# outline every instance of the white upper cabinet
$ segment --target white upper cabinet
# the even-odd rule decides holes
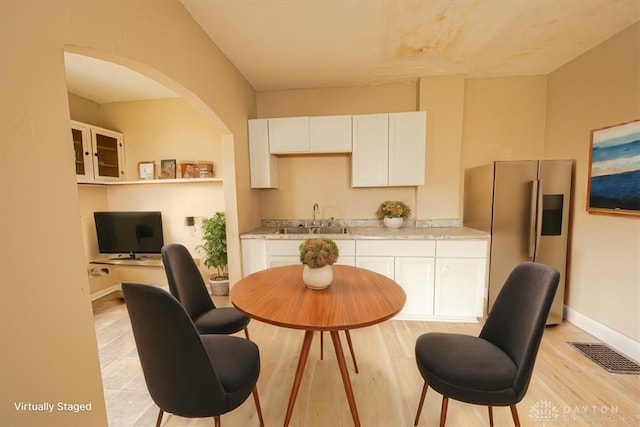
[[[335,116],[295,117],[267,119],[268,123],[270,153],[275,154],[333,153],[351,152],[351,116],[345,115]]]
[[[405,186],[424,185],[425,171],[426,114],[423,110],[416,112],[394,113],[389,114],[389,186]]]
[[[309,117],[289,117],[287,118],[280,118],[268,119],[268,131],[270,152],[273,154],[285,154],[306,153],[310,152],[309,133]]]
[[[251,188],[277,188],[277,158],[273,155],[286,155],[324,153],[352,153],[352,187],[414,186],[424,185],[425,178],[426,124],[426,112],[387,113],[378,114],[272,118],[249,120],[249,138],[251,169]]]
[[[310,144],[310,151],[313,153],[339,153],[343,152],[347,153],[352,151],[352,116],[348,115],[341,115],[337,116],[318,116],[309,118]]]
[[[426,124],[426,112],[415,112],[361,115],[353,116],[352,187],[393,186],[415,186],[424,184],[425,166]]]
[[[251,188],[278,188],[278,169],[277,158],[269,152],[269,141],[268,124],[267,119],[254,119],[248,121],[249,149]]]
[[[71,121],[71,131],[74,148],[76,176],[79,183],[85,183],[115,181],[120,181],[124,179],[124,139],[121,133],[75,121]]]
[[[74,149],[76,176],[78,182],[84,183],[93,181],[93,167],[91,141],[89,126],[81,123],[72,121],[71,126]]]
[[[367,115],[356,115],[352,117],[353,131],[352,174],[352,187],[361,187],[384,186],[388,185],[388,124],[389,126],[388,114],[369,114]]]

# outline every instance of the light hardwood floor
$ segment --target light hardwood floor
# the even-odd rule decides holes
[[[599,342],[595,338],[565,321],[564,324],[546,329],[527,396],[517,405],[522,426],[640,426],[640,375],[611,374],[589,360],[566,342]],[[355,375],[350,358],[346,355],[362,426],[398,427],[412,425],[423,382],[415,364],[414,353],[415,340],[421,334],[434,331],[477,335],[482,325],[391,320],[376,326],[351,331],[360,373]],[[95,301],[93,305],[109,425],[113,427],[154,426],[158,409],[149,397],[139,362],[124,302],[115,293]],[[258,387],[266,426],[282,426],[304,332],[285,329],[252,320],[249,326],[251,339],[259,346],[261,354],[261,371]],[[290,426],[295,427],[332,427],[353,425],[330,339],[324,339],[324,360],[320,360],[319,338],[316,333]],[[475,426],[488,425],[487,408],[450,401],[446,426]],[[221,418],[223,427],[249,427],[258,425],[253,399],[249,398],[241,407]],[[441,395],[429,389],[419,426],[438,426]],[[165,414],[163,426],[213,426],[213,419],[188,419]],[[513,426],[508,408],[494,408],[495,426]],[[214,297],[216,305],[223,306],[229,305],[228,297]]]

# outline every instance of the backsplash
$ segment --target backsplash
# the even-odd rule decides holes
[[[316,223],[323,222],[325,226],[358,227],[369,227],[382,226],[382,220],[372,219],[326,219],[322,220],[316,220]],[[414,219],[406,219],[401,228],[417,228],[440,227],[456,227],[460,226],[460,221],[456,219],[418,220]],[[295,227],[312,223],[313,219],[263,219],[260,226],[269,228],[290,227]]]

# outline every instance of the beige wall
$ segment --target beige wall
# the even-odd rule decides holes
[[[71,119],[96,126],[103,127],[101,116],[100,104],[82,97],[72,94],[68,94],[68,98],[70,114]]]
[[[465,78],[461,76],[440,76],[438,77],[422,77],[419,81],[419,109],[427,112],[427,135],[425,185],[418,187],[418,208],[416,212],[417,217],[423,219],[461,219],[460,197],[461,185],[461,162],[465,91]]]
[[[547,76],[533,76],[531,77],[514,77],[471,79],[466,81],[462,161],[463,169],[489,163],[495,160],[537,159],[546,157],[544,151],[546,95]]]
[[[570,308],[635,340],[640,342],[640,218],[587,214],[586,209],[590,130],[640,119],[640,24],[636,24],[549,75],[546,140],[544,152],[546,157],[568,157],[576,159],[572,219],[572,238],[568,276],[567,304]]]
[[[259,198],[249,190],[246,118],[255,116],[255,92],[189,16],[179,2],[172,0],[154,0],[90,2],[76,0],[28,1],[0,0],[0,26],[2,77],[0,81],[0,163],[1,207],[0,272],[3,297],[0,303],[1,328],[0,365],[0,417],[3,425],[106,425],[106,418],[89,294],[77,189],[72,164],[72,148],[69,142],[69,106],[64,72],[63,49],[107,59],[148,75],[175,91],[216,127],[228,132],[221,137],[223,156],[229,155],[237,166],[225,191],[225,200],[233,200],[232,225],[236,230],[257,224],[254,212],[259,210]],[[92,403],[92,410],[87,412],[20,412],[15,409],[15,402]]]
[[[179,162],[186,160],[199,160],[214,161],[218,177],[224,175],[221,148],[220,133],[195,110],[181,98],[101,104],[101,118],[103,127],[121,132],[125,135],[125,159],[126,163],[125,180],[138,180],[138,161],[152,161],[156,163],[157,177],[159,173],[161,159],[175,159]]]

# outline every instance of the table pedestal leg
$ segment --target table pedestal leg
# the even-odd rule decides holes
[[[360,423],[356,405],[351,383],[342,347],[339,336],[338,331],[331,331],[331,336],[334,346],[335,351],[347,398],[355,427],[360,427]]]
[[[284,425],[286,427],[289,425],[295,403],[301,382],[313,337],[313,331],[307,330],[305,333],[294,381],[285,418]]]

